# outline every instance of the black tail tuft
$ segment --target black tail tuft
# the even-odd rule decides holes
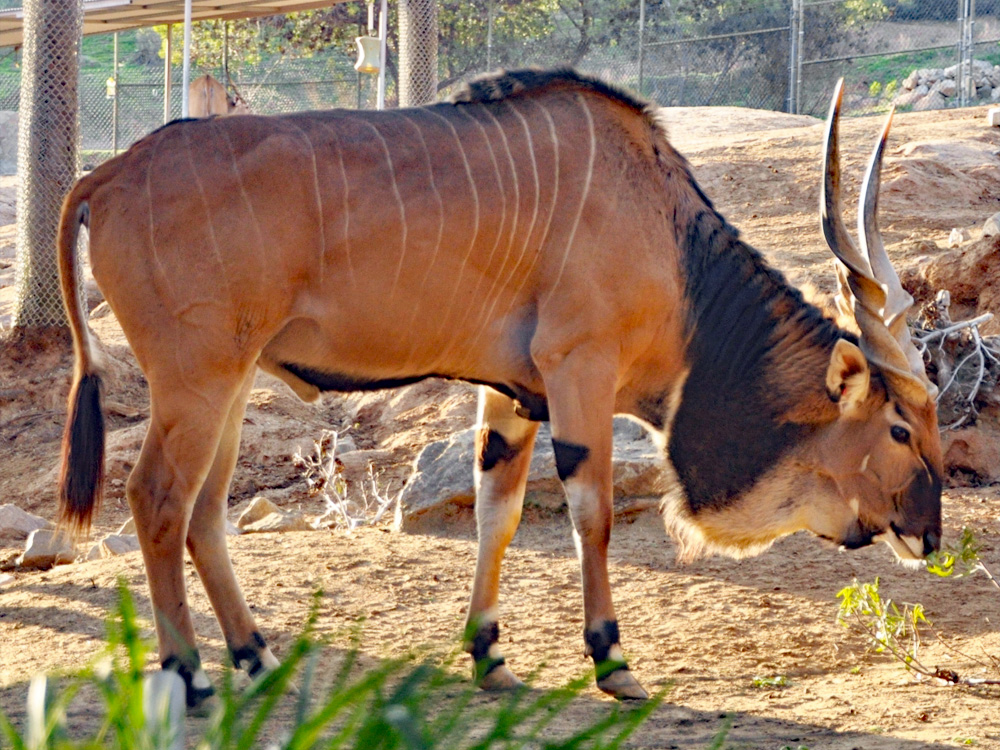
[[[68,419],[63,439],[62,473],[60,479],[60,522],[75,533],[84,533],[89,529],[93,515],[99,506],[102,494],[104,475],[105,427],[102,407],[101,380],[98,374],[88,373],[82,376],[74,386],[69,399]]]

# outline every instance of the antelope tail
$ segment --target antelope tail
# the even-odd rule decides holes
[[[77,241],[80,227],[89,225],[90,210],[86,196],[81,195],[80,184],[64,199],[57,241],[57,252],[63,300],[74,343],[75,365],[73,384],[69,396],[67,421],[63,437],[60,482],[59,522],[75,534],[86,533],[101,500],[104,475],[105,428],[102,406],[102,381],[99,362],[85,317],[80,281],[77,274]]]

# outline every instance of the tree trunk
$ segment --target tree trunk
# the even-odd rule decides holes
[[[437,97],[438,31],[436,0],[400,0],[398,8],[399,18],[399,103],[401,107],[416,106],[433,102]]]
[[[15,328],[41,328],[67,325],[61,297],[55,243],[62,200],[77,177],[79,129],[78,103],[79,51],[82,34],[82,0],[26,0],[24,4],[24,47],[21,86],[18,158],[16,304],[13,323]]]

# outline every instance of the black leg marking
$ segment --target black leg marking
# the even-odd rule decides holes
[[[230,653],[234,666],[238,669],[244,669],[252,678],[256,678],[265,668],[260,659],[260,655],[266,647],[266,643],[261,634],[255,631],[251,636],[251,644],[236,648],[230,647]]]
[[[573,476],[579,466],[589,456],[589,447],[559,440],[554,438],[552,441],[558,477],[562,482]]]
[[[489,653],[491,646],[499,641],[499,626],[497,622],[491,622],[477,627],[471,638],[467,638],[466,650],[471,654],[474,661],[474,677],[477,683],[481,681],[498,666],[505,664],[505,660],[502,656],[498,658],[490,657]]]
[[[161,668],[166,671],[175,671],[184,681],[186,689],[186,704],[188,708],[193,708],[199,705],[214,694],[214,689],[210,686],[199,688],[194,686],[193,681],[195,672],[200,668],[200,659],[195,652],[194,657],[195,662],[193,666],[186,665],[176,656],[170,656],[161,663]]]
[[[498,463],[510,461],[518,455],[520,449],[510,445],[501,433],[484,426],[477,435],[478,462],[482,471],[487,472],[494,468]]]
[[[584,636],[586,644],[586,655],[591,656],[594,661],[597,679],[602,680],[613,672],[621,669],[628,670],[627,664],[623,661],[609,659],[611,647],[620,644],[620,635],[617,621],[605,621],[597,625],[597,630],[585,630]]]

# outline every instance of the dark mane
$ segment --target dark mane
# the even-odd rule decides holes
[[[720,215],[706,205],[685,228],[678,228],[685,274],[686,294],[690,307],[688,326],[691,336],[687,357],[690,371],[670,434],[669,454],[684,488],[692,510],[721,505],[745,489],[813,428],[788,418],[789,412],[810,399],[824,407],[830,402],[821,388],[824,371],[809,372],[826,364],[836,340],[847,335],[789,284],[781,273],[767,265],[760,253],[745,243]]]
[[[617,102],[654,122],[657,105],[617,86],[569,67],[560,67],[552,69],[530,68],[507,71],[502,70],[475,78],[454,94],[451,99],[453,104],[476,103],[489,103],[531,94],[546,89],[571,88],[592,92]]]

